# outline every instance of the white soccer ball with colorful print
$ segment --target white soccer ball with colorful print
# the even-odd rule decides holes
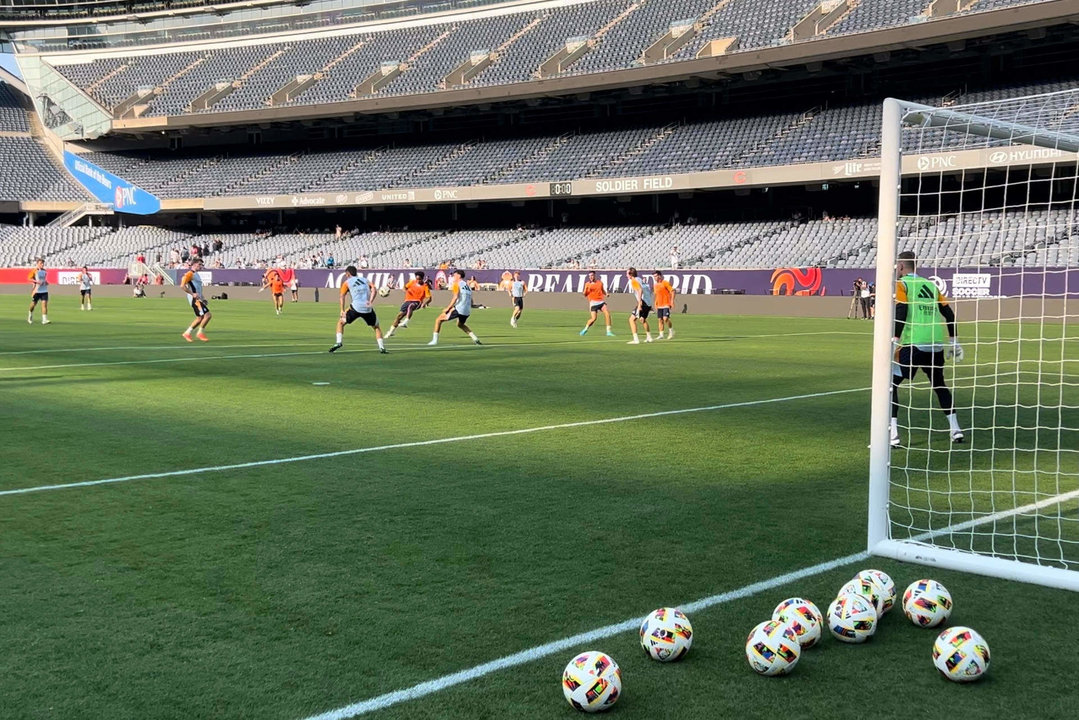
[[[577,655],[567,664],[562,677],[562,687],[564,695],[569,704],[578,710],[591,713],[607,710],[615,704],[622,692],[621,674],[619,666],[608,654],[597,651],[587,651]]]
[[[796,633],[789,623],[776,620],[769,620],[756,625],[748,636],[745,650],[748,663],[757,673],[767,676],[783,675],[792,671],[800,657],[801,647]]]
[[[693,628],[686,615],[676,608],[659,608],[644,618],[640,628],[640,640],[642,647],[652,659],[662,662],[669,662],[678,660],[688,652],[692,644]]]
[[[969,682],[979,679],[988,669],[990,661],[990,653],[987,643],[981,635],[968,627],[957,626],[946,629],[939,634],[934,644],[932,654],[934,665],[945,678],[957,682]]]
[[[830,605],[825,619],[830,631],[835,638],[843,642],[856,644],[865,642],[875,633],[877,621],[877,613],[871,601],[860,594],[848,593],[838,596]]]
[[[868,579],[875,580],[882,592],[883,600],[883,604],[882,609],[878,610],[878,615],[886,614],[894,605],[897,598],[897,589],[894,580],[886,573],[880,570],[874,569],[868,569],[860,572],[854,577],[857,579]]]
[[[378,293],[379,297],[387,297],[390,293],[390,288],[387,286],[383,286],[379,288]]]
[[[903,597],[903,606],[904,614],[916,625],[923,627],[935,627],[947,620],[950,615],[953,605],[952,599],[950,594],[943,584],[931,579],[920,579],[908,586]]]
[[[780,602],[773,612],[772,619],[790,624],[795,631],[802,649],[807,649],[817,644],[821,637],[822,632],[823,618],[819,609],[813,602],[799,597],[793,597]]]
[[[853,594],[861,595],[871,602],[879,618],[883,614],[884,600],[884,592],[874,577],[860,573],[845,584],[836,595]]]

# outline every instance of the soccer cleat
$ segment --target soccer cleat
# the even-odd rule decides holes
[[[30,318],[29,316],[27,322],[32,325],[33,324],[32,315]]]
[[[890,438],[890,447],[897,448],[901,446],[901,441],[899,435],[892,435]]]
[[[963,432],[958,430],[951,432],[951,440],[953,444],[960,444],[964,443],[965,439]]]
[[[635,338],[632,340],[627,342],[627,344],[640,344],[640,343],[639,339]]]
[[[674,331],[672,330],[670,330],[668,334],[667,339],[673,339],[674,335]]]
[[[87,309],[83,306],[80,306],[80,311],[84,311]]]
[[[185,332],[186,333],[182,333],[182,337],[188,342],[193,342],[192,338],[191,338],[190,334]]]
[[[399,325],[400,328],[407,328],[409,323],[408,319],[404,319]]]
[[[511,320],[510,322],[510,326],[514,328],[517,328],[517,324],[515,320]]]
[[[343,345],[342,343],[336,343],[330,348],[329,349],[328,353],[333,353],[340,349]]]
[[[647,343],[651,343],[653,342],[653,338],[649,337],[646,337],[645,342]]]
[[[589,328],[585,328],[581,330],[579,334],[580,336],[584,336],[587,333],[588,329]]]
[[[379,353],[382,354],[388,354],[388,352],[385,347],[379,347]]]
[[[391,337],[395,334],[396,328],[395,326],[391,326],[389,330],[386,335],[387,338]]]
[[[44,325],[52,324],[50,323],[52,322],[46,319],[43,319],[41,324]]]
[[[605,334],[609,337],[614,337],[615,335],[613,332],[609,331]]]
[[[429,342],[426,344],[429,346],[434,346],[438,344],[438,342],[437,340],[433,340]]]
[[[482,345],[482,343],[479,338],[475,338],[474,340],[473,338],[473,343],[476,345]]]
[[[207,342],[209,341],[208,337],[204,334],[199,332],[196,336],[200,341]]]

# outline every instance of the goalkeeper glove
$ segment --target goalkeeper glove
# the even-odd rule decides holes
[[[956,362],[961,362],[964,358],[964,351],[956,338],[951,338],[951,344],[946,348],[945,352],[946,358],[951,359]]]

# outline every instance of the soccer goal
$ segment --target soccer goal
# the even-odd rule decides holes
[[[1079,90],[971,104],[936,107],[890,99],[884,102],[876,283],[879,295],[874,334],[868,544],[870,553],[901,560],[1079,591],[1079,264],[1076,154],[1079,150]],[[935,284],[953,310],[957,340],[966,357],[944,363],[945,384],[952,395],[962,441],[954,443],[955,431],[926,372],[918,371],[895,390],[897,435],[893,441],[892,379],[904,372],[893,340],[895,309],[887,290],[896,288],[896,261],[901,252],[914,252],[917,275]],[[906,284],[932,302],[920,309],[908,298],[906,325],[944,323],[938,302],[932,286],[915,279]],[[898,347],[950,348],[948,334],[911,330]]]

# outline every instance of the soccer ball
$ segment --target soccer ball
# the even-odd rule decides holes
[[[883,615],[884,597],[883,591],[875,578],[866,574],[861,573],[846,583],[840,590],[838,595],[851,594],[861,595],[871,602],[878,616]]]
[[[565,698],[577,710],[591,713],[606,710],[613,706],[621,694],[621,674],[619,666],[609,655],[598,651],[586,651],[573,658],[565,668],[562,678],[562,687]]]
[[[875,632],[877,620],[877,613],[871,601],[862,595],[850,593],[840,595],[830,604],[826,620],[830,630],[834,637],[843,642],[852,643],[862,643],[868,640]]]
[[[753,670],[762,675],[769,676],[783,675],[791,672],[799,660],[801,649],[796,632],[789,623],[776,620],[768,620],[757,625],[748,636],[746,644],[746,658]]]
[[[795,631],[802,649],[807,649],[817,644],[821,636],[821,629],[823,622],[823,618],[817,606],[812,602],[802,598],[795,597],[782,601],[775,609],[772,616],[773,620],[789,623]]]
[[[878,609],[878,614],[882,615],[886,613],[894,606],[897,594],[896,585],[892,578],[886,573],[880,570],[872,569],[868,569],[858,573],[856,579],[864,578],[866,576],[875,579],[882,592],[883,600],[883,609]]]
[[[932,655],[934,664],[943,676],[955,682],[969,682],[979,679],[988,669],[990,661],[990,652],[987,644],[981,635],[968,627],[957,626],[946,629],[939,634],[934,644]]]
[[[906,616],[916,625],[923,627],[934,627],[944,622],[950,615],[953,604],[951,596],[947,589],[939,582],[928,579],[921,579],[911,584],[906,590],[903,597],[903,609]]]
[[[653,659],[663,662],[668,662],[678,660],[687,653],[691,646],[693,633],[692,626],[686,615],[676,608],[659,608],[645,617],[640,628],[640,639],[642,647]]]
[[[387,297],[390,293],[390,288],[387,286],[382,286],[378,291],[378,295],[381,297]]]

